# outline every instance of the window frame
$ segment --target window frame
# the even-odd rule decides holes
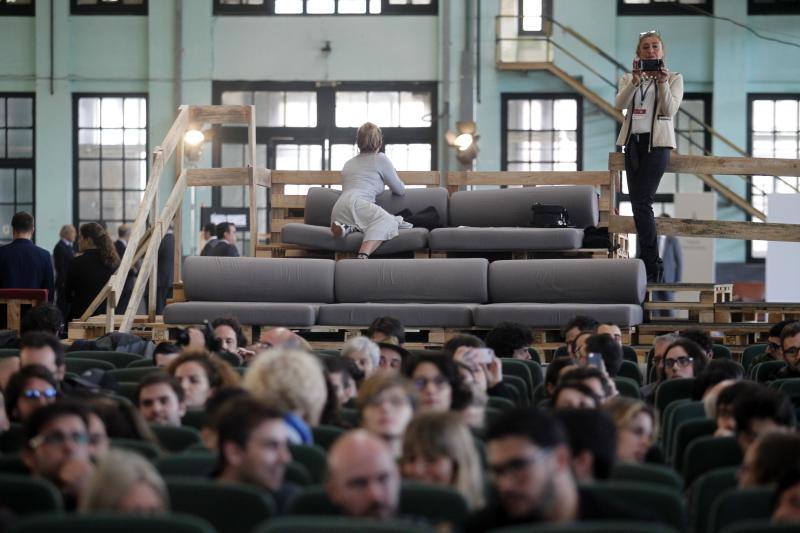
[[[3,0],[0,4],[0,16],[35,16],[35,0],[31,0],[30,4],[25,5],[23,4],[8,4],[6,0]]]
[[[150,159],[150,124],[149,119],[150,107],[149,94],[145,92],[72,92],[72,119],[73,141],[72,149],[73,155],[72,177],[73,203],[72,217],[74,226],[78,228],[81,220],[80,215],[80,191],[93,189],[80,189],[79,167],[81,159],[79,154],[79,99],[84,98],[144,98],[147,108],[147,122],[145,128],[145,152],[147,156],[144,160],[146,169],[145,188],[149,182]],[[102,183],[102,171],[101,169],[100,182],[98,189],[100,193],[100,205],[99,210],[100,218],[95,221],[104,225],[107,221],[103,218],[102,197],[103,188]],[[123,207],[125,189],[123,176]],[[104,159],[100,156],[101,166]],[[128,160],[122,157],[123,162]]]
[[[675,1],[670,3],[659,2],[655,3],[651,0],[651,4],[628,4],[621,0],[617,0],[617,16],[702,16],[702,14],[690,9],[682,8],[679,2]],[[714,14],[714,0],[705,0],[705,5],[693,5],[710,13]]]
[[[786,93],[747,93],[746,126],[747,145],[746,148],[747,152],[752,158],[753,144],[753,102],[756,100],[770,100],[775,101],[784,99],[800,101],[800,92]],[[746,263],[756,264],[765,263],[766,258],[754,257],[752,251],[752,240],[746,240]],[[752,204],[753,192],[752,187],[752,183],[748,183],[746,199]],[[752,222],[753,216],[748,214],[746,219]],[[800,128],[800,123],[797,127]]]
[[[148,16],[148,0],[143,0],[142,5],[120,4],[104,4],[100,3],[93,5],[79,5],[77,0],[70,0],[70,15],[75,15],[79,16],[86,15],[108,15],[112,16],[117,15],[129,15]]]
[[[36,115],[36,92],[9,91],[7,92],[0,92],[0,98],[6,100],[9,98],[30,98],[32,102],[32,123],[31,130],[33,134],[32,143],[32,154],[30,158],[12,158],[4,157],[0,158],[0,168],[5,169],[31,169],[31,215],[36,218],[36,139],[36,130],[37,126]],[[5,205],[14,205],[14,212],[16,213],[20,204],[17,199],[16,177],[15,177],[13,202],[1,202]],[[7,124],[1,128],[7,132],[8,130]],[[6,135],[6,147],[8,140]],[[8,155],[7,148],[6,150],[6,156]]]
[[[753,0],[748,0],[747,5],[747,15],[796,15],[800,14],[800,3],[791,4],[787,3],[768,5],[755,3]]]
[[[583,98],[579,93],[567,92],[528,92],[524,93],[512,92],[501,93],[501,171],[507,171],[509,162],[508,159],[507,147],[508,127],[508,102],[511,100],[522,100],[541,99],[545,100],[564,99],[573,99],[577,100],[577,117],[576,140],[577,146],[576,171],[583,171]]]
[[[381,0],[381,13],[369,13],[368,4],[366,13],[340,13],[336,12],[327,14],[313,13],[275,14],[274,0],[264,0],[263,5],[235,5],[223,4],[218,0],[213,0],[213,16],[273,16],[282,17],[321,16],[325,17],[334,16],[355,16],[355,17],[388,15],[392,16],[401,15],[438,15],[438,0],[431,0],[431,5],[391,5],[388,0]],[[335,6],[338,8],[338,1]]]
[[[523,30],[523,19],[524,21],[523,6],[524,0],[517,0],[518,26],[518,35],[525,36],[548,36],[551,32],[551,23],[549,19],[551,19],[553,11],[552,0],[542,0],[542,30],[538,31]]]

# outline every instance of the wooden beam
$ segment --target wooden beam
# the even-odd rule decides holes
[[[546,185],[598,185],[609,184],[609,173],[605,171],[588,172],[584,171],[551,171],[535,172],[513,171],[475,172],[456,171],[447,173],[447,185],[452,186],[483,185],[521,185],[525,186]]]
[[[515,71],[544,70],[549,70],[551,63],[543,61],[541,62],[514,62],[496,61],[496,67],[498,70]]]
[[[728,157],[684,155],[673,152],[665,172],[696,174],[700,173],[716,175],[744,175],[787,176],[800,176],[800,159],[780,159],[741,157]],[[624,171],[624,154],[612,151],[609,155],[609,170]]]
[[[271,199],[271,208],[292,208],[297,209],[305,207],[306,197],[305,195],[282,195],[274,194]]]
[[[271,170],[267,169],[263,167],[257,167],[253,168],[249,168],[249,172],[254,175],[256,185],[264,187],[271,187]]]
[[[656,217],[655,221],[658,233],[664,235],[673,235],[728,239],[800,242],[800,225],[792,224],[765,223],[730,221],[721,221],[666,218]],[[613,215],[610,220],[609,229],[610,233],[636,233],[633,217]]]
[[[333,185],[341,183],[341,172],[337,171],[280,171],[272,170],[271,175],[273,184],[323,185]],[[439,186],[440,182],[440,173],[437,171],[402,171],[397,174],[406,185],[416,185]]]
[[[244,186],[250,184],[250,173],[248,168],[231,167],[233,168],[193,168],[187,169],[187,186],[230,186],[239,185]]]
[[[236,124],[247,125],[250,121],[253,106],[247,105],[212,105],[200,106],[194,105],[190,107],[191,111],[191,121],[195,123],[202,124],[206,123],[211,124]]]

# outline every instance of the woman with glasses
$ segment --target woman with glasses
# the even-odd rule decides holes
[[[442,354],[422,354],[405,360],[402,373],[410,380],[420,396],[420,410],[425,411],[441,411],[454,410],[459,411],[468,405],[470,401],[470,394],[469,390],[462,381],[455,361],[449,356]]]
[[[662,380],[666,380],[680,378],[693,378],[697,376],[702,372],[706,365],[706,355],[700,346],[696,343],[690,340],[683,338],[679,338],[668,347],[661,362],[662,376]]]
[[[643,463],[653,443],[655,428],[655,419],[653,410],[643,402],[636,399],[624,397],[617,397],[610,400],[604,407],[614,421],[617,428],[617,444],[616,457],[618,461],[633,463]]]
[[[360,413],[362,427],[368,431],[378,436],[388,444],[393,453],[394,457],[399,458],[402,451],[402,439],[407,426],[414,415],[418,402],[416,392],[408,381],[397,373],[383,369],[364,381],[358,395],[357,403]]]
[[[654,30],[639,34],[632,71],[622,77],[614,106],[625,113],[625,118],[616,144],[625,148],[625,168],[641,258],[644,262],[649,282],[659,282],[663,275],[663,267],[659,255],[656,228],[652,206],[659,184],[668,163],[671,150],[676,148],[673,118],[679,110],[683,96],[683,77],[668,70],[664,61],[664,44],[659,33]]]
[[[14,422],[22,422],[28,419],[32,413],[42,406],[54,403],[59,395],[57,382],[53,374],[45,367],[41,365],[27,365],[11,376],[5,391],[5,408],[10,420]]]

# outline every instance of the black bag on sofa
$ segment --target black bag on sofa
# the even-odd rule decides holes
[[[532,212],[530,226],[537,228],[565,228],[572,227],[567,210],[563,206],[557,205],[548,205],[539,203],[535,203],[531,208]]]
[[[415,227],[420,227],[431,231],[436,228],[442,227],[442,224],[440,223],[438,213],[434,206],[429,206],[414,214],[408,209],[404,209],[397,213],[396,216],[401,216],[406,221],[410,223]]]
[[[607,249],[610,251],[615,251],[620,245],[612,245],[611,238],[607,227],[600,228],[593,226],[589,226],[584,229],[584,235],[582,245],[583,248],[594,249]]]

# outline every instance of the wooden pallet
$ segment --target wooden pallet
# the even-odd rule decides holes
[[[800,320],[800,303],[773,303],[757,302],[749,303],[734,302],[730,303],[719,304],[715,306],[715,321],[723,323],[744,322],[767,322],[773,324],[785,320],[790,320],[795,321]]]
[[[80,339],[95,339],[106,334],[106,315],[98,315],[91,317],[85,321],[74,320],[68,324],[68,340],[72,341]],[[157,316],[155,321],[151,321],[147,315],[135,315],[130,333],[157,342],[168,339],[168,326],[165,325],[161,316]],[[114,319],[115,331],[123,321],[123,315],[115,315]]]
[[[732,299],[733,284],[677,283],[675,284],[648,284],[647,289],[647,300],[644,306],[645,312],[645,318],[648,322],[681,320],[690,323],[711,323],[715,321],[714,311],[717,303],[728,302]],[[673,299],[667,301],[654,299],[657,293],[664,293],[671,294]],[[663,316],[660,312],[666,310],[671,311],[667,316]]]
[[[636,327],[635,345],[652,345],[653,341],[656,336],[679,331],[691,327],[696,327],[708,332],[726,346],[746,346],[760,342],[765,342],[771,325],[767,323],[716,323],[693,324],[685,322],[676,321],[641,324]]]

